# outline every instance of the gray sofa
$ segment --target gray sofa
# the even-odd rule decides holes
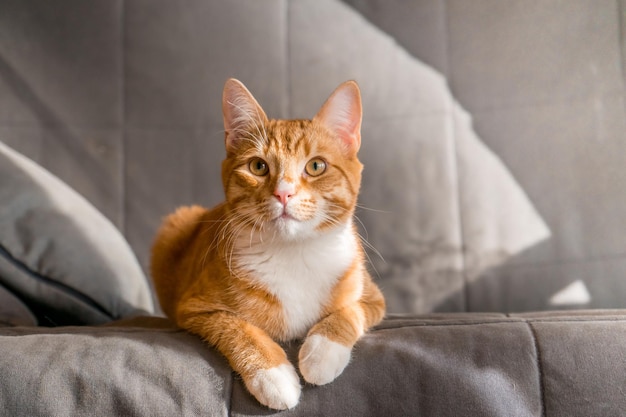
[[[369,252],[371,269],[388,302],[388,317],[357,344],[351,363],[336,381],[323,387],[305,386],[300,404],[284,415],[565,416],[626,416],[626,254],[626,195],[624,91],[624,2],[575,0],[538,2],[485,0],[299,0],[173,1],[169,0],[11,1],[0,2],[0,407],[1,415],[266,415],[275,413],[257,404],[218,353],[161,317],[146,276],[149,246],[161,218],[181,204],[214,205],[223,199],[218,168],[224,155],[220,100],[224,80],[239,77],[272,117],[311,117],[332,89],[345,79],[357,79],[363,94],[364,114],[361,157],[365,167],[358,214],[363,234],[375,249]],[[295,363],[299,343],[284,346]]]

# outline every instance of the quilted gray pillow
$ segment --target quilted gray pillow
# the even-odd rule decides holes
[[[19,296],[37,316],[41,324],[57,325],[78,324],[97,324],[137,314],[154,313],[154,308],[148,283],[130,247],[118,230],[93,206],[68,186],[32,161],[0,142],[0,284]]]

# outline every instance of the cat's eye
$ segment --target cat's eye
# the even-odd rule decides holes
[[[326,162],[319,158],[313,158],[305,165],[305,170],[308,175],[313,177],[318,176],[325,172],[326,168]]]
[[[267,163],[263,160],[260,158],[253,158],[249,163],[249,169],[251,173],[257,176],[264,176],[268,174],[269,172],[269,167]]]

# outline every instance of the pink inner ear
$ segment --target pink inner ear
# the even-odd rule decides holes
[[[346,151],[350,154],[356,153],[360,146],[360,133],[362,114],[361,102],[359,89],[357,85],[354,81],[348,81],[339,86],[329,97],[316,116],[315,119],[323,124],[338,136],[342,141]]]
[[[267,117],[258,103],[252,95],[242,83],[234,79],[229,79],[225,84],[223,92],[222,104],[224,128],[226,132],[226,145],[227,149],[231,148],[235,143],[239,131],[246,128],[260,131],[262,125],[266,122]]]

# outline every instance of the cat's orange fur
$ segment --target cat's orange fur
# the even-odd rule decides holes
[[[384,299],[365,268],[364,253],[352,221],[361,179],[362,166],[356,157],[360,142],[361,106],[359,89],[355,82],[347,82],[339,86],[312,120],[270,120],[243,84],[231,78],[224,86],[223,107],[227,155],[222,166],[222,177],[227,201],[210,210],[198,206],[182,207],[165,219],[153,246],[151,270],[162,309],[180,327],[200,336],[218,349],[241,376],[247,388],[261,403],[276,409],[291,408],[297,404],[300,394],[300,379],[277,342],[306,337],[299,354],[299,368],[305,380],[316,385],[328,383],[341,373],[349,361],[351,348],[366,330],[380,321],[384,314]]]

